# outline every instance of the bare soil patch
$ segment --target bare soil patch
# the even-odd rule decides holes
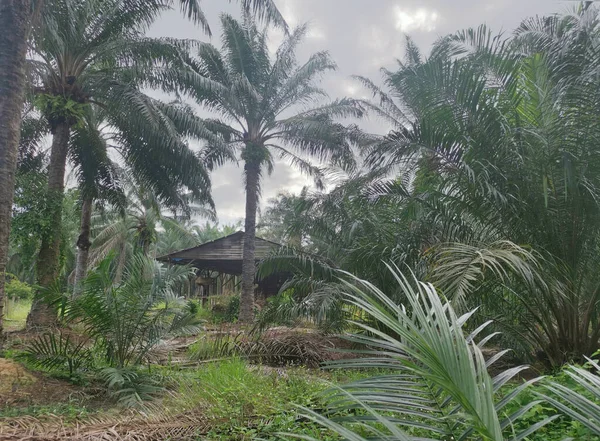
[[[41,373],[28,371],[24,366],[15,361],[8,359],[0,358],[0,408],[11,407],[25,407],[33,405],[53,404],[54,403],[68,401],[74,394],[78,392],[76,387],[65,381],[47,377]]]

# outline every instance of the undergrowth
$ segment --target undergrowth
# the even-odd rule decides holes
[[[301,367],[273,368],[257,365],[250,365],[240,359],[230,359],[219,362],[206,364],[194,370],[163,368],[153,370],[154,374],[159,381],[176,389],[177,393],[164,403],[165,407],[192,409],[201,413],[207,418],[214,421],[214,427],[207,435],[208,440],[248,440],[258,438],[269,440],[279,439],[275,435],[280,432],[291,432],[316,437],[321,440],[334,440],[327,431],[313,423],[298,418],[296,414],[298,405],[320,411],[325,405],[321,394],[334,384],[358,379],[373,373],[354,371],[333,371],[329,372]]]
[[[164,366],[150,366],[144,373],[155,384],[159,384],[170,391],[154,404],[159,408],[176,414],[193,413],[208,421],[210,429],[204,439],[216,441],[261,439],[272,441],[281,439],[279,433],[291,433],[325,441],[338,441],[337,437],[326,429],[297,416],[298,405],[321,413],[325,411],[327,404],[325,391],[335,385],[347,383],[382,373],[372,370],[324,370],[293,366],[282,368],[274,368],[258,365],[251,365],[241,359],[230,359],[217,362],[203,364],[196,368],[184,368]],[[81,421],[100,410],[91,409],[84,403],[77,401],[31,406],[21,408],[7,408],[0,410],[0,418],[31,416],[42,420],[50,416],[60,416],[66,421]],[[567,417],[560,417],[524,441],[561,441],[567,437],[577,440],[598,441],[583,427]],[[558,412],[549,405],[541,402],[530,409],[514,429],[516,431]],[[521,395],[515,403],[504,411],[509,413],[537,399],[535,393],[543,391],[541,384],[535,384],[531,389]],[[548,379],[577,389],[567,375],[560,373]],[[116,412],[113,408],[99,411],[107,415]],[[421,435],[415,432],[413,436]]]

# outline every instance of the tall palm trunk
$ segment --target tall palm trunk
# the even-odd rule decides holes
[[[77,243],[78,250],[77,254],[74,287],[74,296],[77,296],[81,291],[83,281],[87,273],[89,255],[89,251],[91,244],[90,240],[93,199],[92,197],[86,196],[83,201],[82,207],[80,231]]]
[[[259,189],[260,167],[260,163],[246,162],[245,166],[246,182],[245,232],[243,245],[242,268],[242,289],[240,303],[240,311],[239,318],[240,322],[251,322],[253,319],[254,295],[254,286],[256,269],[255,254],[256,218]]]
[[[50,160],[48,171],[48,190],[47,197],[49,225],[42,234],[42,242],[36,264],[37,280],[38,285],[44,288],[50,287],[58,277],[60,269],[60,251],[62,227],[62,205],[64,194],[64,184],[70,129],[68,122],[58,122],[54,128]],[[56,321],[56,314],[53,308],[42,301],[38,291],[27,319],[27,328],[35,328],[52,326]]]
[[[33,9],[31,0],[1,0],[0,5],[0,152],[0,341],[3,334],[3,318],[5,271],[7,261],[10,224],[14,193],[15,174],[20,134],[21,113],[23,105],[25,78],[24,70],[26,57],[28,35],[33,15]]]

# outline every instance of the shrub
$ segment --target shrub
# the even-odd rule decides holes
[[[5,285],[5,294],[6,298],[18,300],[30,300],[33,296],[33,288],[28,284],[17,279],[16,277],[11,276],[7,278],[7,282]]]
[[[212,322],[217,324],[222,323],[233,323],[237,321],[239,312],[240,299],[239,296],[220,296],[218,297],[213,297],[214,304],[211,309],[212,315]]]
[[[489,323],[476,329],[471,335],[465,334],[464,327],[475,311],[461,315],[457,314],[450,303],[442,300],[432,285],[405,278],[396,268],[392,273],[398,282],[398,290],[404,294],[406,305],[399,304],[368,282],[356,279],[347,285],[346,301],[361,309],[368,315],[369,321],[355,323],[362,331],[351,336],[351,340],[366,345],[365,358],[337,362],[330,366],[359,369],[372,368],[388,369],[392,373],[370,377],[331,391],[325,416],[309,410],[303,413],[306,418],[320,424],[347,439],[358,441],[372,438],[402,441],[417,438],[446,440],[455,439],[485,439],[491,441],[504,441],[507,434],[509,439],[522,440],[558,416],[542,418],[519,433],[508,434],[523,415],[541,401],[532,401],[509,415],[506,408],[533,382],[527,382],[517,387],[509,386],[509,381],[526,367],[509,368],[492,378],[488,372],[489,366],[502,357],[505,351],[485,361],[481,348],[491,337],[478,337]],[[352,415],[337,420],[336,415],[348,414]]]
[[[189,269],[175,266],[167,268],[144,256],[135,256],[127,267],[124,282],[116,287],[111,276],[112,258],[105,259],[86,279],[82,293],[76,299],[47,291],[48,300],[61,305],[63,318],[67,323],[82,326],[87,339],[75,345],[70,337],[60,334],[47,334],[30,343],[26,350],[28,358],[47,368],[58,370],[67,368],[71,375],[92,359],[87,348],[92,347],[100,356],[95,365],[109,368],[102,370],[101,378],[106,384],[107,390],[123,404],[130,405],[151,396],[157,389],[141,380],[136,368],[146,362],[148,353],[167,335],[197,330],[197,319],[189,310],[184,299],[174,294],[173,286],[188,277]]]

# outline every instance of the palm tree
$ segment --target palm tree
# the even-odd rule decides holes
[[[476,310],[460,315],[448,301],[444,301],[432,285],[418,281],[411,275],[406,277],[396,268],[390,267],[398,291],[402,291],[406,302],[398,303],[369,282],[351,277],[354,283],[346,285],[344,297],[346,302],[358,308],[363,319],[353,323],[359,329],[348,339],[365,347],[361,358],[330,363],[330,368],[380,369],[379,373],[372,377],[359,380],[331,391],[326,402],[325,412],[305,411],[303,416],[326,427],[346,440],[363,441],[370,439],[405,441],[417,439],[438,440],[479,439],[492,441],[521,440],[558,417],[543,418],[519,433],[514,423],[539,401],[534,401],[508,414],[507,406],[536,380],[531,380],[516,386],[509,381],[528,367],[522,366],[502,370],[493,378],[487,370],[508,351],[502,352],[486,360],[482,351],[493,335],[485,335],[487,324],[470,333],[464,331]]]
[[[33,51],[36,57],[28,62],[36,85],[34,102],[48,121],[53,136],[48,171],[48,181],[49,223],[44,233],[37,263],[38,284],[46,288],[53,283],[59,270],[60,237],[55,233],[60,230],[62,196],[64,188],[64,178],[70,140],[74,130],[81,125],[92,103],[103,110],[103,120],[109,125],[119,128],[119,135],[124,141],[142,135],[146,142],[123,143],[125,160],[130,164],[154,161],[153,172],[157,180],[166,175],[173,176],[179,175],[198,197],[209,188],[209,180],[200,160],[182,141],[175,121],[186,113],[177,109],[169,108],[139,91],[145,85],[156,86],[157,78],[178,64],[180,53],[189,43],[146,38],[143,33],[165,8],[164,4],[145,4],[143,8],[131,8],[130,4],[121,0],[73,2],[69,0],[59,0],[44,10],[43,23],[34,30]],[[53,321],[54,314],[40,302],[34,302],[28,321],[29,326],[41,326]],[[177,189],[166,189],[172,194]]]
[[[127,119],[120,121],[118,126],[114,125],[108,131],[101,123],[105,112],[97,109],[86,118],[86,123],[75,128],[70,146],[71,158],[77,167],[79,182],[82,193],[82,206],[81,233],[78,240],[78,263],[75,279],[75,288],[83,279],[87,271],[87,258],[91,244],[90,233],[92,214],[92,205],[95,200],[108,202],[121,211],[125,211],[126,199],[119,177],[118,168],[109,157],[109,150],[121,156],[122,162],[128,166],[124,173],[134,177],[147,188],[147,192],[154,192],[158,204],[175,212],[201,214],[209,217],[213,216],[213,203],[209,193],[196,187],[195,175],[204,175],[204,169],[198,167],[200,163],[191,164],[190,170],[182,173],[180,169],[162,167],[157,169],[154,158],[142,154],[136,161],[128,160],[131,153],[143,149],[162,149],[151,137],[146,137],[144,133],[139,134],[135,127],[131,127]],[[186,127],[180,123],[185,120],[186,108],[181,109],[177,104],[159,105],[171,115],[171,121],[177,130],[185,133]],[[189,149],[167,151],[173,164],[182,164],[189,160]],[[124,179],[131,186],[131,179]],[[193,189],[186,193],[185,188]]]
[[[89,256],[92,213],[94,201],[105,201],[122,210],[125,208],[125,196],[119,182],[117,166],[110,160],[106,141],[102,136],[91,114],[87,122],[76,130],[71,138],[70,147],[71,157],[77,168],[77,175],[79,183],[81,202],[81,213],[80,232],[77,242],[77,258],[73,286],[73,292],[76,296],[81,290],[83,281],[87,273]]]
[[[187,90],[198,102],[222,118],[205,120],[205,124],[214,134],[208,141],[210,153],[205,157],[209,165],[219,165],[225,161],[243,160],[246,193],[245,230],[240,321],[252,320],[253,313],[255,266],[254,244],[257,207],[260,191],[260,181],[263,171],[272,171],[274,154],[289,161],[303,171],[314,176],[320,184],[323,172],[301,156],[310,156],[342,166],[353,167],[354,161],[348,140],[349,131],[345,127],[333,121],[333,117],[356,115],[360,113],[349,101],[344,100],[302,111],[298,107],[312,105],[326,93],[316,86],[317,79],[324,73],[336,68],[328,53],[322,52],[312,55],[306,63],[297,65],[295,51],[306,31],[306,26],[301,26],[285,37],[274,58],[269,53],[266,29],[261,30],[249,14],[245,14],[241,23],[225,13],[221,17],[222,29],[222,52],[211,44],[201,44],[197,58],[190,61],[193,70],[207,81]]]
[[[549,433],[561,435],[567,421],[577,422],[577,439],[596,439],[600,433],[600,377],[600,365],[589,358],[585,367],[569,366],[563,372],[569,381],[552,382],[537,378],[517,383],[510,379],[529,368],[525,365],[504,369],[495,365],[509,350],[504,350],[486,359],[484,348],[496,334],[489,333],[490,321],[470,332],[464,330],[479,311],[473,310],[460,316],[449,301],[444,300],[431,284],[418,281],[413,275],[405,276],[395,267],[389,266],[406,301],[400,304],[370,283],[347,274],[351,281],[344,290],[344,300],[360,310],[351,325],[359,331],[349,336],[349,340],[366,348],[359,359],[330,362],[328,368],[379,369],[374,375],[333,389],[322,395],[324,407],[318,411],[303,409],[300,416],[328,429],[328,435],[344,440],[363,441],[378,439],[391,441],[475,439],[495,441],[516,441],[540,437],[546,440]],[[522,419],[537,406],[553,405],[560,414]],[[540,392],[532,392],[536,399],[523,404],[520,395],[535,383],[541,384]],[[313,437],[291,434],[280,439],[302,439],[317,441]],[[545,434],[536,432],[547,425]]]
[[[9,240],[11,212],[13,202],[15,181],[14,181],[19,141],[21,118],[26,82],[26,58],[28,43],[35,17],[39,17],[43,13],[44,0],[10,0],[4,1],[0,7],[0,24],[3,31],[0,37],[0,116],[4,122],[0,134],[0,202],[0,273],[4,274],[6,265]],[[187,8],[188,14],[196,20],[203,19],[198,3],[194,0],[181,0],[182,8]],[[0,336],[2,336],[2,311],[4,295],[4,278],[0,276]],[[139,8],[140,4],[146,4],[150,3],[140,0],[127,0],[128,7]]]
[[[260,231],[261,237],[279,243],[301,248],[302,244],[302,234],[289,234],[288,226],[292,224],[296,215],[296,208],[306,197],[309,188],[304,187],[300,194],[296,195],[285,192],[279,193],[276,198],[269,199],[267,208],[261,213],[258,227]]]
[[[114,255],[115,271],[115,282],[120,282],[127,261],[136,254],[149,255],[152,247],[158,239],[158,228],[162,220],[161,207],[160,201],[146,188],[129,182],[126,194],[127,203],[124,214],[119,210],[108,213],[103,220],[100,214],[97,219],[98,223],[93,228],[96,232],[91,244],[90,256],[91,266],[96,266],[110,255]]]
[[[600,26],[598,9],[588,4],[577,8],[572,14],[526,20],[518,29],[515,38],[507,40],[492,35],[485,27],[453,34],[437,43],[428,59],[423,59],[414,46],[409,45],[407,60],[394,72],[384,72],[389,94],[374,86],[369,80],[361,79],[377,98],[377,103],[362,103],[394,125],[394,131],[366,149],[367,162],[374,167],[395,167],[407,174],[416,168],[425,176],[435,176],[429,191],[421,198],[440,248],[431,251],[430,279],[450,298],[483,305],[483,312],[500,315],[518,341],[543,352],[548,364],[556,365],[594,353],[600,341],[599,309],[600,281],[596,270],[600,237],[600,158],[597,147],[599,104],[597,67]],[[506,270],[507,265],[524,270],[518,275]],[[514,244],[533,249],[533,254]]]
[[[3,30],[0,42],[0,115],[4,122],[0,135],[0,181],[1,185],[0,196],[1,218],[0,229],[0,274],[4,273],[7,255],[10,226],[10,210],[12,206],[14,183],[14,176],[19,140],[20,114],[23,103],[25,84],[25,69],[28,41],[31,29],[35,22],[34,17],[45,17],[61,7],[53,2],[44,8],[44,0],[3,0],[0,10],[0,23]],[[270,20],[286,29],[285,21],[272,0],[242,0],[243,8],[253,11],[266,20]],[[124,12],[143,11],[149,14],[176,3],[172,0],[122,0],[120,4]],[[197,0],[178,0],[182,10],[196,22],[201,24],[205,31],[210,33],[210,29]],[[4,282],[3,277],[0,281],[0,305],[3,305]],[[2,310],[0,306],[0,335],[2,335]],[[78,2],[67,2],[72,6]],[[107,4],[107,12],[111,9]]]
[[[0,132],[0,340],[3,334],[4,277],[8,256],[9,238],[11,213],[13,205],[14,191],[20,131],[20,123],[24,97],[25,75],[25,63],[29,28],[34,12],[35,2],[28,0],[11,0],[2,2],[0,6],[0,26],[3,31],[0,36],[0,118],[3,122]]]
[[[193,219],[189,218],[180,218],[163,216],[161,220],[161,225],[165,231],[159,232],[157,246],[157,254],[162,255],[189,248],[230,235],[240,230],[241,224],[237,225],[235,224],[219,226],[218,224],[213,224],[207,220],[204,225],[199,225],[195,224]],[[214,219],[214,213],[209,213],[205,212],[196,212],[194,217],[201,215],[210,219]]]
[[[126,190],[124,210],[117,206],[117,210],[107,210],[102,214],[95,215],[91,220],[93,237],[90,250],[90,260],[92,268],[97,265],[111,254],[115,255],[115,266],[116,282],[120,281],[123,269],[130,258],[135,255],[155,256],[179,249],[191,247],[202,243],[202,237],[198,235],[195,227],[189,229],[183,220],[167,216],[168,211],[176,207],[195,215],[214,218],[214,211],[203,207],[187,207],[180,205],[169,205],[170,201],[157,197],[153,189],[132,181],[123,176],[123,189]]]
[[[281,287],[281,292],[289,295],[289,300],[280,304],[269,305],[261,316],[261,326],[270,325],[269,321],[280,322],[293,322],[302,319],[314,322],[323,330],[339,330],[344,327],[345,304],[341,295],[349,280],[337,270],[342,270],[369,281],[378,287],[385,288],[394,300],[400,302],[405,300],[401,291],[394,290],[395,282],[384,262],[389,262],[402,268],[409,267],[422,276],[421,250],[428,246],[430,226],[415,209],[417,199],[401,180],[388,177],[385,169],[367,173],[363,172],[353,174],[338,181],[336,187],[326,192],[308,191],[289,199],[281,199],[282,206],[276,211],[275,228],[283,232],[283,243],[294,238],[293,247],[284,247],[267,257],[260,265],[258,277],[262,279],[278,273],[290,273],[294,275]],[[296,246],[301,239],[302,247]]]

